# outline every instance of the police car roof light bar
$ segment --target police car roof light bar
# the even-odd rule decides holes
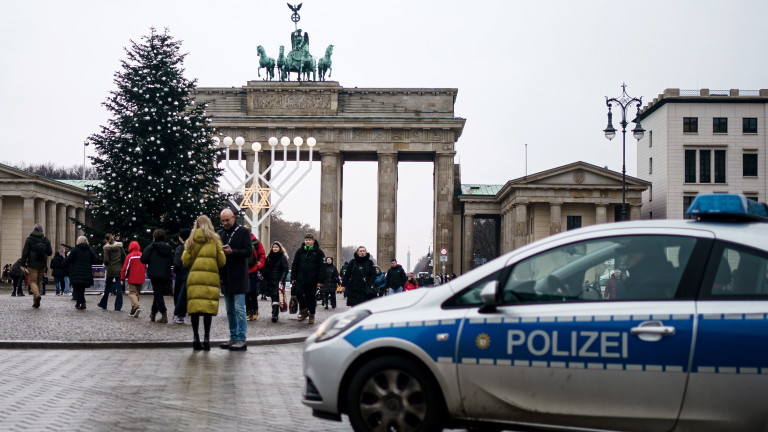
[[[768,208],[765,203],[759,203],[749,199],[745,196],[740,194],[702,194],[697,196],[686,212],[686,215],[695,216],[700,220],[715,221],[757,221],[768,222]]]

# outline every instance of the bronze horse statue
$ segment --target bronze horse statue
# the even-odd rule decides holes
[[[274,78],[275,59],[267,56],[265,50],[260,44],[257,48],[257,53],[259,57],[259,67],[257,70],[257,74],[260,78],[260,69],[264,67],[266,71],[264,80],[273,80]]]
[[[286,77],[283,72],[286,67],[286,59],[284,55],[284,47],[282,44],[279,48],[279,56],[276,62],[276,64],[278,71],[278,76],[281,81],[285,81]]]
[[[318,61],[318,72],[320,81],[325,81],[325,72],[328,71],[328,77],[331,78],[332,68],[332,63],[331,56],[333,52],[334,45],[330,44],[327,48],[325,52],[325,56]]]

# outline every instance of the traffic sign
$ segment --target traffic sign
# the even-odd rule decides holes
[[[446,248],[441,248],[440,251],[440,255],[447,256],[448,254],[448,249]]]
[[[444,255],[439,257],[440,258],[440,262],[446,262],[448,261],[448,257]]]

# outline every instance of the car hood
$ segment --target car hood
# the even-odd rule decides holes
[[[425,288],[389,295],[364,302],[355,308],[366,309],[373,313],[379,313],[393,310],[409,308],[419,302],[430,290]]]

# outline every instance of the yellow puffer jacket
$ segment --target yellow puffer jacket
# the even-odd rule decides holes
[[[197,229],[192,233],[194,242],[192,249],[185,249],[182,255],[182,262],[189,270],[186,284],[187,300],[187,314],[199,313],[217,315],[219,307],[219,295],[220,289],[219,268],[225,265],[226,259],[220,240],[206,241],[201,230]]]

